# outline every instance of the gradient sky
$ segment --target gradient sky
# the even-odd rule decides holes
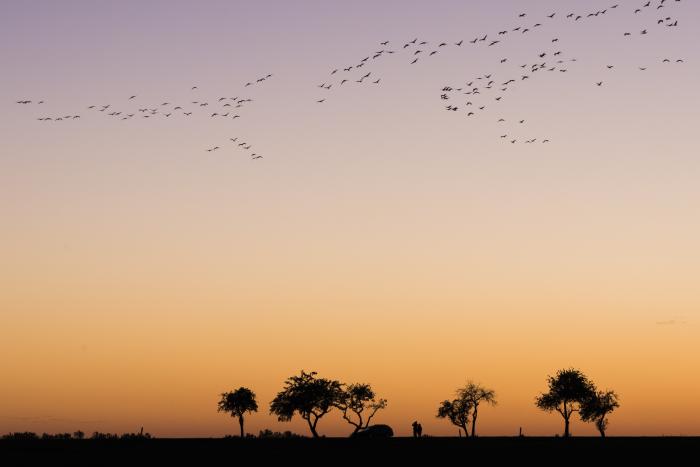
[[[437,405],[469,377],[497,390],[500,405],[479,412],[481,434],[551,434],[561,430],[561,418],[536,410],[533,400],[556,369],[573,366],[620,394],[623,406],[611,417],[610,435],[700,434],[700,293],[700,166],[698,138],[700,94],[699,1],[668,2],[665,10],[632,13],[643,1],[618,0],[620,7],[599,18],[573,23],[562,16],[605,8],[616,1],[195,1],[3,1],[0,5],[0,262],[0,431],[149,431],[158,436],[218,436],[236,431],[235,422],[215,410],[219,393],[243,385],[256,391],[262,411],[248,419],[248,429],[307,430],[299,420],[282,424],[267,414],[268,405],[287,377],[305,369],[348,382],[369,381],[390,406],[375,419],[406,435],[414,418],[421,421],[427,434],[452,436],[457,430],[435,416]],[[540,52],[556,47],[575,59],[567,73],[542,74],[508,91],[499,110],[476,120],[444,110],[440,88],[461,85],[489,72],[508,79]],[[539,21],[545,25],[527,36],[510,35],[500,46],[451,46],[414,66],[400,53],[365,68],[383,81],[377,86],[350,84],[328,91],[318,89],[334,69],[356,64],[387,39],[396,50],[411,39],[453,43]],[[238,95],[255,99],[239,120],[210,119],[208,115],[123,121],[88,112],[87,105],[109,105],[121,109]],[[350,427],[335,414],[319,422],[320,433],[344,435]],[[498,137],[506,132],[520,138],[550,138],[549,145],[510,145]],[[253,161],[227,139],[242,137],[265,159]],[[44,123],[36,117],[78,114],[80,121]],[[662,15],[680,18],[677,29],[654,25]],[[246,90],[242,84],[272,72],[274,77]],[[573,434],[594,434],[594,428],[576,421]],[[527,125],[498,127],[499,115]],[[41,106],[14,104],[19,99],[46,100]],[[686,63],[661,64],[665,57]]]

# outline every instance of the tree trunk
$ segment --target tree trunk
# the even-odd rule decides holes
[[[240,434],[241,438],[244,438],[244,419],[243,415],[240,415],[239,418],[240,430]]]
[[[315,438],[319,438],[319,436],[316,430],[316,424],[318,420],[317,418],[313,423],[312,423],[310,419],[311,418],[307,419],[308,424],[313,437]]]
[[[602,438],[605,438],[606,434],[605,433],[605,419],[601,419],[596,422],[596,425]]]
[[[570,437],[569,424],[569,418],[568,416],[564,418],[565,422],[565,426],[564,437],[566,438]]]
[[[472,418],[471,435],[473,437],[475,437],[475,429],[477,417],[477,407],[475,404],[474,411]]]

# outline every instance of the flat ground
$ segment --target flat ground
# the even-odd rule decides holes
[[[694,463],[700,448],[700,437],[628,438],[537,438],[485,437],[474,439],[444,438],[402,438],[363,440],[331,438],[317,439],[164,439],[138,440],[0,440],[0,465],[11,467],[18,466],[38,466],[171,465],[230,465],[266,462],[313,465],[329,465],[351,463],[362,465],[444,465],[505,463],[512,465],[575,465],[583,463],[590,465],[605,465],[612,461],[618,461],[623,465],[657,463],[661,465],[680,465]]]

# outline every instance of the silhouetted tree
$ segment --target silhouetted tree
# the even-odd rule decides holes
[[[580,414],[582,420],[588,422],[593,422],[604,439],[608,423],[607,415],[619,407],[618,395],[612,390],[606,391],[597,391],[582,404]]]
[[[474,437],[476,432],[476,424],[478,413],[478,407],[482,402],[488,404],[493,405],[497,404],[495,391],[484,387],[469,380],[463,388],[458,389],[458,398],[467,401],[471,406],[472,413],[471,418],[471,436]]]
[[[549,376],[548,379],[549,392],[540,394],[536,399],[536,405],[541,409],[548,412],[555,411],[559,412],[564,420],[564,437],[570,437],[570,419],[573,413],[580,411],[581,405],[585,403],[595,392],[594,384],[582,373],[578,369],[569,368],[571,369],[559,370],[555,377]]]
[[[317,372],[306,373],[302,370],[299,376],[292,376],[286,380],[284,390],[278,393],[270,405],[270,413],[277,415],[279,421],[290,421],[296,412],[307,422],[313,437],[318,439],[317,427],[318,421],[342,400],[343,394],[342,383],[336,380],[331,380],[323,378],[316,378]]]
[[[470,401],[460,397],[459,397],[451,401],[447,399],[443,401],[438,408],[437,417],[447,419],[454,425],[464,430],[465,436],[468,436],[468,432],[467,427],[469,422],[469,418],[472,408]]]
[[[245,437],[244,428],[244,414],[248,412],[257,412],[258,408],[255,393],[249,389],[244,387],[240,387],[234,391],[222,393],[221,398],[218,403],[218,412],[228,412],[233,417],[237,417],[239,421],[240,427],[241,438]]]
[[[80,430],[77,431],[73,433],[73,437],[80,440],[84,439],[85,435],[85,433]]]
[[[387,399],[377,399],[373,390],[369,384],[363,384],[358,383],[349,385],[342,391],[337,406],[343,413],[343,418],[350,424],[355,427],[351,436],[362,430],[367,429],[372,419],[378,410],[384,409],[387,405]]]

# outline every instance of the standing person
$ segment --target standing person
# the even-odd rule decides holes
[[[413,437],[421,437],[422,435],[422,428],[421,424],[416,421],[415,420],[412,424],[413,432]]]

